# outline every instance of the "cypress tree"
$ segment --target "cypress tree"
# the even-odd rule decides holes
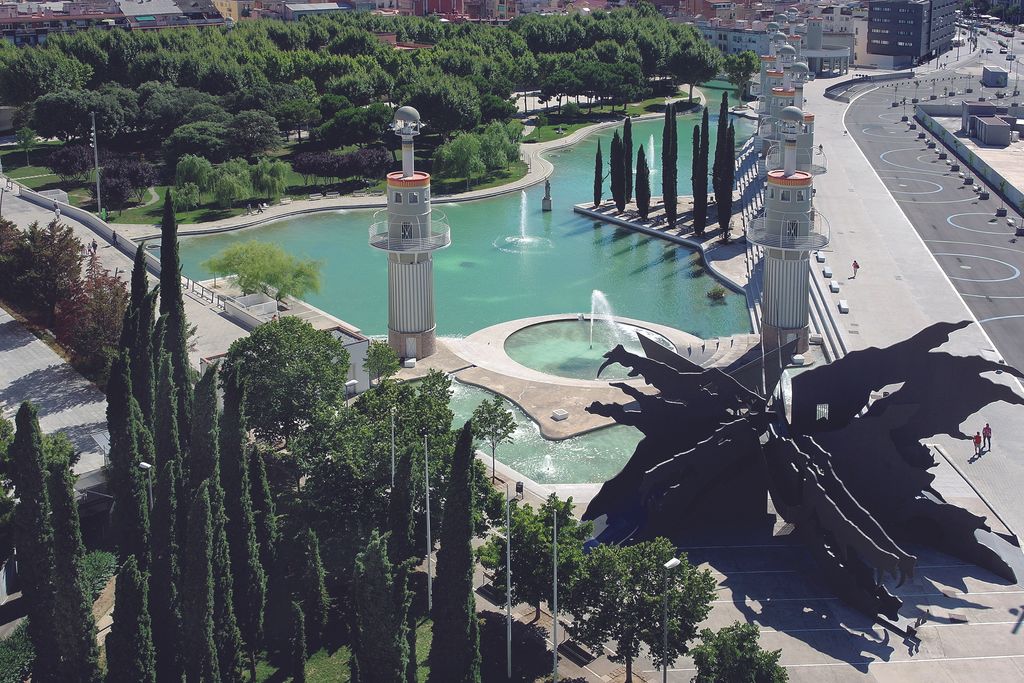
[[[642,219],[646,220],[649,214],[651,193],[650,188],[649,171],[643,146],[639,146],[637,157],[636,194],[636,202],[639,213]]]
[[[180,683],[182,668],[181,645],[182,617],[178,590],[181,585],[182,545],[185,537],[187,506],[177,504],[181,493],[181,466],[180,441],[177,431],[177,400],[169,354],[162,352],[159,364],[159,382],[154,420],[157,474],[151,523],[152,537],[152,561],[150,579],[150,606],[154,646],[156,651],[156,666],[157,680],[161,683]],[[180,500],[188,500],[187,495],[182,495]]]
[[[157,292],[149,290],[145,261],[145,246],[140,244],[137,250],[131,278],[130,304],[125,311],[120,347],[129,350],[131,362],[133,392],[147,424],[151,423],[154,405],[154,385],[153,329]]]
[[[292,624],[292,634],[290,646],[290,664],[292,683],[305,683],[306,679],[305,672],[305,667],[307,655],[307,650],[305,634],[305,617],[301,606],[297,602],[292,602],[291,618]]]
[[[675,142],[677,131],[675,108],[675,103],[670,103],[666,108],[662,140],[662,186],[663,204],[669,225],[674,225],[678,215],[678,196],[676,175],[677,155],[677,146]]]
[[[409,589],[409,576],[414,555],[414,523],[412,493],[412,458],[409,452],[403,450],[396,464],[395,485],[391,493],[388,512],[389,522],[388,550],[390,562],[395,572],[394,582],[397,590],[405,591],[411,601],[412,593]],[[416,623],[415,614],[411,608],[406,611],[407,618],[406,633],[409,654],[405,674],[405,683],[418,683],[416,654]]]
[[[189,477],[193,489],[206,482],[210,500],[212,545],[210,554],[212,577],[214,584],[214,636],[217,648],[221,681],[237,681],[241,678],[242,648],[241,636],[234,611],[233,584],[229,546],[227,538],[224,492],[221,486],[219,459],[219,426],[216,389],[217,366],[210,366],[195,387],[195,413],[193,419],[189,450]]]
[[[700,174],[701,132],[701,127],[698,123],[693,129],[691,173],[691,187],[693,199],[693,224],[695,235],[699,236],[703,235],[706,222],[707,205],[706,182]]]
[[[54,574],[54,534],[49,497],[47,489],[42,440],[35,407],[23,401],[16,416],[16,433],[8,451],[12,477],[18,499],[13,518],[14,539],[17,548],[23,599],[27,603],[28,635],[35,652],[47,655],[34,657],[31,679],[37,683],[60,683],[59,648],[55,625],[56,580]]]
[[[400,585],[387,552],[387,538],[374,529],[363,551],[356,556],[353,584],[356,629],[358,630],[356,656],[362,676],[361,683],[395,683],[405,678],[409,656],[408,641],[405,633],[410,600],[404,585]]]
[[[724,175],[726,171],[726,145],[727,129],[729,120],[728,113],[728,98],[727,93],[723,91],[720,106],[719,118],[716,131],[716,146],[712,174],[712,187],[714,192],[716,204],[721,201],[723,190]]]
[[[706,107],[703,112],[700,135],[700,145],[698,171],[696,183],[700,185],[700,205],[702,214],[700,235],[704,235],[707,219],[707,188],[709,149],[709,119]],[[697,206],[697,200],[695,197],[695,211]]]
[[[301,539],[301,563],[297,570],[296,587],[306,620],[305,632],[308,642],[314,649],[319,646],[322,633],[327,621],[328,605],[328,596],[325,584],[325,573],[320,555],[318,538],[312,529],[307,529]]]
[[[732,153],[735,143],[735,130],[730,122],[723,147],[727,151],[728,160],[723,156],[722,169],[722,190],[721,197],[718,202],[718,222],[722,232],[722,241],[728,243],[729,239],[729,228],[731,220],[733,200],[733,185],[735,181],[735,160]]]
[[[72,460],[76,458],[73,447],[66,439],[48,453],[48,493],[51,506],[54,546],[55,612],[54,625],[59,642],[57,652],[44,655],[56,655],[60,658],[61,680],[67,683],[91,683],[100,680],[95,623],[92,611],[92,601],[83,583],[82,576],[84,556],[74,484],[75,478],[71,471]]]
[[[276,548],[279,538],[275,506],[267,477],[265,462],[259,450],[254,448],[249,451],[249,466],[251,498],[254,514],[254,522],[259,548],[260,563],[268,574],[274,565],[276,556]]]
[[[176,216],[173,207],[172,192],[168,190],[165,197],[161,230],[160,317],[166,316],[162,329],[164,334],[162,345],[171,355],[175,384],[178,390],[178,409],[179,435],[185,446],[191,434],[190,422],[192,413],[192,375],[189,363],[187,343],[188,332],[181,289],[180,273],[181,269],[178,248]]]
[[[631,117],[627,116],[624,123],[623,142],[623,166],[625,203],[629,203],[632,199],[633,195],[633,171],[632,169],[633,147]]]
[[[454,451],[441,528],[433,611],[433,638],[429,655],[430,667],[428,683],[480,683],[480,659],[478,626],[473,589],[474,554],[471,545],[473,533],[473,479],[471,473],[474,461],[471,423],[467,422],[460,433]]]
[[[595,158],[594,181],[594,207],[597,207],[601,204],[603,188],[603,164],[601,146],[601,142],[599,139]]]
[[[208,484],[204,482],[199,486],[189,512],[183,583],[188,589],[183,592],[183,653],[186,683],[206,683],[220,681],[217,647],[214,638],[214,585],[211,559],[213,536],[209,490]]]
[[[139,571],[135,557],[130,557],[117,575],[113,624],[106,640],[107,672],[107,683],[156,683],[155,669],[154,648],[151,631],[151,620],[148,608],[148,593],[145,578]]]
[[[266,596],[266,578],[264,568],[260,561],[248,470],[248,434],[244,412],[244,388],[240,387],[235,372],[223,372],[222,379],[224,408],[220,433],[220,455],[227,521],[226,530],[229,548],[233,581],[234,609],[243,638],[248,650],[251,680],[256,680],[256,653],[262,638],[263,618]]]
[[[115,501],[112,512],[112,524],[122,562],[133,554],[138,560],[140,567],[148,568],[150,540],[149,529],[148,490],[146,474],[139,466],[141,462],[154,463],[154,448],[151,436],[143,423],[141,411],[132,391],[129,351],[123,349],[112,367],[107,389],[107,419],[110,436],[110,482]]]
[[[623,147],[619,132],[615,131],[611,145],[610,165],[611,185],[612,198],[618,211],[623,212],[625,205]]]

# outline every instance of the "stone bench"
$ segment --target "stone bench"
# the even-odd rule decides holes
[[[833,277],[833,273],[831,268],[826,266],[826,267],[822,269],[822,274],[826,279],[830,279]]]
[[[829,284],[829,288],[831,293],[837,293],[840,291],[840,287],[838,281],[832,279]]]
[[[850,308],[849,307],[848,301],[844,299],[840,299],[838,303],[838,309],[840,313],[845,314],[849,313]]]

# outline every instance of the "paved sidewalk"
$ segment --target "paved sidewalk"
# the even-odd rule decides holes
[[[246,336],[247,331],[224,316],[208,302],[194,297],[186,291],[184,298],[186,316],[192,325],[196,325],[196,333],[190,348],[190,359],[194,367],[198,367],[200,358],[224,353],[235,339]],[[61,222],[71,226],[79,240],[87,245],[95,238],[100,246],[98,253],[102,266],[128,283],[133,265],[132,258],[112,246],[83,224],[62,215]],[[44,225],[53,219],[54,213],[7,193],[4,200],[4,217],[26,229],[34,220]],[[151,284],[156,284],[156,279],[151,276]]]

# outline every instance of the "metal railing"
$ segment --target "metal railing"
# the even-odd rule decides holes
[[[194,280],[182,275],[181,280],[183,288],[197,295],[203,300],[208,302],[219,308],[224,308],[224,297],[213,290]]]
[[[382,251],[407,253],[426,252],[446,248],[451,244],[450,229],[446,218],[443,213],[433,210],[426,220],[408,217],[389,220],[386,209],[375,213],[374,218],[384,217],[373,222],[369,229],[369,245]],[[402,232],[408,231],[408,237],[391,235],[391,225],[400,226]]]
[[[808,159],[808,155],[806,150],[797,150],[797,169],[811,173],[813,175],[819,175],[827,172],[827,159],[822,149],[815,148],[811,148],[810,159]],[[771,146],[767,156],[766,162],[769,169],[779,169],[784,167],[783,155],[780,144],[776,143]]]
[[[830,242],[830,227],[828,221],[817,211],[812,209],[809,214],[772,212],[771,221],[763,212],[748,223],[746,234],[748,241],[765,247],[793,250],[808,251],[825,247]],[[798,231],[808,230],[807,234],[794,234]]]

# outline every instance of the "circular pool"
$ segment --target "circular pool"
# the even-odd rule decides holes
[[[524,366],[544,373],[574,379],[594,380],[604,359],[604,354],[619,344],[632,353],[644,355],[637,335],[641,334],[674,351],[674,346],[667,338],[651,330],[612,320],[584,317],[577,320],[560,320],[535,324],[514,332],[505,341],[504,348],[509,357]],[[602,373],[601,379],[617,380],[627,378],[628,369],[612,364]]]

